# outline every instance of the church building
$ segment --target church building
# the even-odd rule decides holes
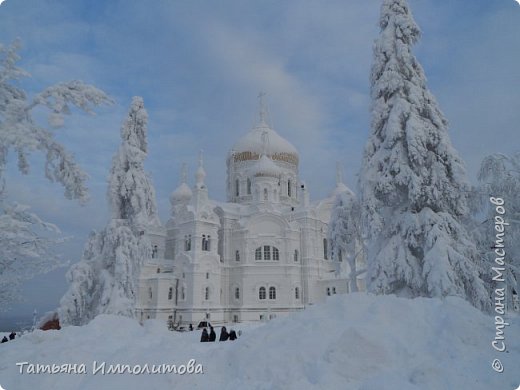
[[[171,216],[166,226],[147,232],[152,244],[152,258],[142,266],[136,309],[138,319],[158,318],[180,326],[195,325],[205,320],[215,323],[268,320],[325,300],[327,296],[349,292],[348,265],[346,261],[335,262],[330,259],[327,238],[327,229],[331,211],[336,195],[343,191],[350,191],[342,182],[339,170],[336,174],[336,187],[328,198],[311,203],[307,186],[299,178],[299,155],[297,149],[268,125],[265,107],[261,98],[258,123],[233,145],[227,156],[227,203],[210,199],[206,185],[202,154],[195,177],[196,183],[191,189],[188,185],[184,166],[181,183],[171,196]],[[357,288],[363,289],[363,282],[360,277]]]

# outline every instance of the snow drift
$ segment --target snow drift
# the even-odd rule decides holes
[[[12,342],[0,344],[0,384],[6,389],[160,389],[164,388],[187,389],[422,389],[515,389],[520,383],[520,328],[518,316],[508,318],[511,325],[504,330],[508,352],[499,353],[493,350],[491,343],[495,335],[494,318],[481,313],[462,299],[453,297],[445,300],[425,298],[407,299],[390,296],[376,296],[357,293],[344,296],[333,296],[324,304],[311,307],[307,310],[257,327],[242,325],[245,333],[235,342],[199,343],[200,331],[178,333],[168,331],[165,325],[155,320],[149,321],[143,326],[128,318],[106,315],[99,316],[84,327],[69,326],[59,331],[36,331]],[[187,364],[190,358],[203,365],[203,374],[112,374],[92,373],[93,363],[141,365]],[[48,364],[86,364],[86,374],[21,374],[17,362]],[[500,358],[505,369],[502,375],[493,371],[490,364],[494,358]]]

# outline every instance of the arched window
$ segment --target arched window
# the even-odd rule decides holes
[[[205,300],[209,300],[210,293],[209,288],[210,287],[206,287],[205,290]]]
[[[295,287],[295,299],[296,299],[298,300],[300,295],[299,292],[299,287]]]
[[[185,300],[186,296],[185,292],[185,288],[184,285],[181,289],[181,299],[184,300]]]
[[[235,259],[238,263],[240,260],[240,254],[239,250],[236,250],[235,255]]]
[[[149,299],[152,299],[153,297],[152,289],[150,286],[148,290],[149,295]]]
[[[239,179],[236,179],[235,182],[235,194],[238,198],[239,194]]]
[[[270,246],[266,245],[264,247],[264,260],[271,260],[271,255]]]
[[[158,254],[158,246],[156,245],[154,245],[152,249],[152,258],[156,258]]]
[[[202,250],[205,251],[210,251],[210,236],[202,235]]]
[[[287,193],[288,196],[291,197],[291,180],[288,180]]]
[[[185,251],[191,251],[191,235],[185,235]]]
[[[251,195],[251,182],[250,178],[247,178],[247,194],[250,195]]]
[[[332,287],[332,294],[336,294],[336,288],[334,287]]]
[[[330,289],[331,288],[327,287],[326,292],[327,292],[327,296],[330,296],[331,294]]]
[[[274,247],[273,248],[273,260],[278,261],[279,259],[279,252],[278,248]]]
[[[268,199],[268,191],[265,187],[264,189],[264,201],[267,201]]]
[[[276,298],[276,288],[272,286],[269,289],[269,299],[271,300],[275,300]]]
[[[255,260],[262,260],[262,251],[261,247],[260,247],[255,250]]]
[[[328,250],[327,246],[328,246],[327,240],[325,237],[323,240],[323,256],[326,261],[328,258]]]
[[[240,299],[240,291],[239,287],[236,287],[235,290],[235,299],[238,300]]]
[[[265,300],[266,298],[266,288],[264,287],[260,287],[259,290],[259,299],[261,300]]]
[[[338,261],[342,262],[343,258],[342,260],[342,251],[340,248],[338,251]]]
[[[207,271],[206,275],[206,279],[209,279],[209,274]]]
[[[170,287],[168,293],[168,300],[172,300],[173,294],[173,289],[174,288]]]
[[[298,262],[300,260],[298,259],[299,255],[298,250],[295,250],[294,253],[294,262]]]

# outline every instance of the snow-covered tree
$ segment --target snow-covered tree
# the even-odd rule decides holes
[[[509,308],[512,304],[512,291],[520,294],[520,176],[520,152],[512,156],[501,154],[494,154],[485,157],[481,164],[478,176],[479,184],[476,189],[473,204],[473,209],[472,232],[477,243],[481,258],[486,260],[489,270],[493,266],[497,266],[494,259],[498,257],[493,248],[497,232],[495,228],[496,205],[490,203],[490,198],[502,198],[504,202],[503,206],[505,211],[504,215],[499,215],[509,224],[505,226],[504,236],[505,264],[505,284],[509,290],[506,298]],[[493,275],[488,275],[488,281],[493,288],[494,283],[491,279]]]
[[[61,300],[59,312],[60,321],[64,324],[84,325],[100,313],[115,314],[133,317],[137,292],[137,281],[143,261],[151,256],[150,243],[145,233],[148,227],[159,225],[154,189],[150,179],[145,172],[143,164],[147,154],[147,115],[142,98],[134,97],[129,114],[121,129],[122,144],[114,158],[109,179],[108,198],[112,211],[112,217],[106,228],[99,233],[93,232],[90,236],[85,248],[81,261],[73,265],[66,275],[70,285],[69,290]]]
[[[362,263],[364,256],[360,214],[360,206],[355,194],[349,190],[337,193],[332,210],[328,230],[328,239],[331,258],[339,268],[341,262],[346,261],[349,269],[349,289],[352,293],[358,291],[357,279],[359,275],[366,271],[364,268],[358,269],[358,264]]]
[[[29,207],[17,204],[11,205],[7,202],[7,192],[4,174],[9,153],[15,153],[18,158],[18,168],[23,175],[29,172],[28,154],[37,150],[45,155],[45,175],[51,181],[60,183],[65,189],[65,198],[86,201],[88,194],[85,183],[86,175],[76,163],[71,153],[54,139],[54,134],[49,128],[62,127],[65,115],[70,114],[73,106],[91,114],[93,107],[112,102],[103,92],[96,88],[78,81],[73,81],[54,85],[30,98],[19,85],[18,81],[29,74],[17,66],[20,45],[17,41],[9,46],[0,45],[0,291],[0,310],[7,308],[9,304],[18,299],[20,283],[38,274],[52,270],[61,263],[52,250],[54,244],[60,240],[53,235],[49,236],[47,232],[56,233],[60,232],[54,225],[46,223],[29,211]],[[50,111],[47,126],[36,120],[32,113],[39,107]]]
[[[451,144],[447,130],[448,124],[427,86],[423,69],[412,53],[412,46],[419,40],[420,32],[405,0],[385,0],[382,5],[380,20],[381,33],[374,46],[374,60],[371,73],[372,130],[365,148],[360,178],[363,220],[368,238],[368,290],[377,293],[395,293],[408,296],[443,297],[449,295],[462,296],[478,308],[490,308],[490,299],[480,275],[483,271],[473,242],[461,221],[461,217],[468,214],[467,196],[470,189],[462,160]]]

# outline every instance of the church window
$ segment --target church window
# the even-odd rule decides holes
[[[250,195],[251,195],[251,182],[250,178],[247,178],[247,194]]]
[[[279,252],[278,248],[274,247],[273,248],[273,260],[278,261],[279,259]]]
[[[191,251],[191,235],[185,235],[185,251]]]
[[[287,194],[290,198],[291,196],[291,180],[288,180]]]
[[[259,299],[261,300],[265,300],[266,298],[266,288],[264,287],[260,287],[259,290]]]
[[[255,260],[262,260],[262,251],[261,247],[260,247],[255,250]]]
[[[336,294],[336,288],[334,287],[332,287],[332,294]]]
[[[209,320],[210,318],[210,313],[206,313],[206,320]]]
[[[298,250],[295,250],[294,253],[294,262],[298,262],[300,260],[298,259],[299,255]]]
[[[266,245],[264,247],[264,260],[271,260],[271,255],[270,246]]]
[[[342,262],[343,258],[342,260],[342,251],[340,248],[338,251],[338,261]]]
[[[295,299],[299,300],[297,299],[299,299],[299,294],[300,296],[299,291],[299,287],[295,287]]]
[[[181,299],[184,300],[185,300],[186,296],[185,292],[185,288],[184,285],[181,289]]]
[[[269,290],[269,299],[271,300],[275,300],[276,298],[276,288],[274,287],[270,287]]]
[[[206,287],[205,290],[205,300],[209,300],[210,293],[209,288],[210,287]]]
[[[325,237],[323,240],[323,256],[326,261],[328,258],[328,245],[327,240]]]
[[[235,255],[235,259],[238,263],[240,260],[240,254],[239,250],[236,250]]]
[[[152,299],[153,297],[152,289],[150,286],[148,290],[149,295],[149,299]]]
[[[268,199],[268,191],[265,187],[264,189],[264,201],[267,201]]]
[[[160,273],[161,272],[159,267],[158,269],[157,267],[156,273]]]
[[[170,287],[168,293],[168,300],[172,300],[173,294],[173,289],[174,288]]]
[[[152,258],[156,258],[158,254],[158,246],[156,245],[154,245],[152,251]]]
[[[235,194],[238,198],[239,194],[239,181],[237,178],[235,181]]]
[[[238,300],[240,299],[240,291],[239,287],[236,287],[235,290],[235,299]]]
[[[331,288],[327,287],[326,292],[327,292],[327,296],[330,296],[331,294],[330,289]]]
[[[206,279],[209,279],[209,273],[206,273]]]
[[[202,238],[202,250],[205,251],[210,251],[210,236],[203,235]]]

